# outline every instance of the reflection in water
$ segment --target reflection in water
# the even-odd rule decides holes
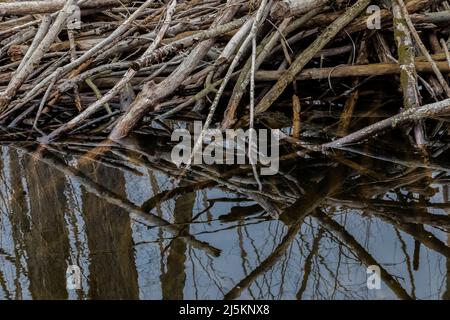
[[[69,244],[67,231],[65,227],[64,214],[66,210],[66,203],[64,195],[66,182],[63,175],[58,172],[52,172],[51,168],[40,162],[32,162],[28,157],[24,157],[24,164],[23,173],[25,177],[28,208],[28,229],[24,236],[24,247],[31,249],[26,251],[26,262],[31,295],[35,299],[47,299],[51,298],[62,299],[68,298],[65,283],[65,275],[67,264]],[[19,170],[10,174],[20,174]],[[55,183],[47,183],[52,180]]]
[[[125,210],[110,203],[94,195],[83,188],[82,195],[83,218],[85,222],[85,229],[89,251],[89,258],[90,262],[89,269],[89,298],[118,299],[137,299],[139,294],[134,256],[132,233],[128,214]],[[125,180],[122,172],[116,169],[96,164],[90,164],[86,171],[92,173],[92,177],[95,182],[103,183],[104,187],[114,191],[121,196],[125,196]]]
[[[175,238],[171,243],[168,251],[169,251],[166,264],[166,272],[162,271],[161,278],[162,299],[179,300],[183,300],[183,291],[186,281],[186,274],[184,268],[186,260],[186,252],[187,248],[185,243],[179,238]],[[195,193],[190,192],[180,196],[175,202],[174,213],[174,222],[182,224],[187,223],[192,219],[192,213],[195,201]],[[189,225],[185,226],[188,230]]]
[[[233,298],[256,299],[416,299],[450,299],[450,225],[449,168],[445,152],[427,163],[409,153],[386,156],[369,148],[348,150],[345,159],[340,153],[325,157],[285,158],[280,175],[264,178],[264,191],[259,191],[249,168],[245,166],[229,169],[197,166],[179,183],[174,178],[180,171],[167,161],[171,147],[141,147],[139,140],[127,151],[117,144],[100,158],[82,162],[79,157],[96,146],[81,140],[74,140],[68,144],[38,149],[34,145],[17,144],[1,146],[0,175],[0,299],[214,299]],[[66,290],[66,267],[77,264],[82,271],[81,290]],[[383,284],[381,290],[368,290],[366,268],[370,265],[380,265]],[[269,205],[281,212],[280,220],[274,220],[265,210]]]

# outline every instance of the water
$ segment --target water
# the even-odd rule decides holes
[[[450,298],[450,209],[448,166],[438,161],[420,166],[420,157],[382,160],[353,152],[352,161],[361,165],[360,169],[335,157],[282,162],[283,175],[265,180],[265,189],[279,206],[294,205],[277,220],[272,219],[255,201],[262,203],[251,183],[234,175],[228,186],[218,185],[218,181],[192,175],[179,184],[171,177],[175,170],[162,160],[162,149],[153,147],[143,151],[116,149],[93,161],[80,160],[80,155],[91,149],[87,144],[79,142],[65,147],[58,146],[38,151],[34,145],[3,145],[0,151],[0,299],[218,299],[229,298],[252,299],[435,299]],[[369,290],[366,283],[368,265],[379,265],[383,268],[381,290]],[[66,289],[66,269],[70,264],[81,268],[81,290]],[[203,173],[216,177],[227,172],[218,168]],[[449,159],[445,152],[436,159]]]

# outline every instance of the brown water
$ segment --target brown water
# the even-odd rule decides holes
[[[291,207],[277,220],[272,219],[255,201],[255,193],[233,187],[239,185],[255,191],[254,185],[236,177],[225,180],[233,184],[225,186],[215,179],[191,175],[180,183],[170,177],[174,173],[153,146],[152,152],[115,150],[94,161],[80,162],[80,155],[90,149],[80,142],[68,147],[59,146],[38,152],[35,146],[5,145],[0,150],[0,299],[215,299],[232,298],[255,299],[371,299],[405,298],[434,299],[450,298],[450,227],[449,166],[444,163],[448,156],[445,152],[425,166],[419,156],[384,158],[357,154],[359,149],[351,152],[352,165],[336,158],[311,158],[282,163],[282,174],[265,180],[265,191],[279,203]],[[82,272],[81,290],[66,290],[66,270],[69,265],[78,265]],[[380,290],[369,290],[366,283],[368,264],[382,267]],[[225,172],[209,171],[209,175],[216,177]]]

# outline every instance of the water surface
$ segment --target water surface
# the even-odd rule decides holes
[[[258,193],[249,173],[242,173],[221,179],[228,172],[222,168],[194,168],[194,172],[180,182],[172,178],[176,169],[164,160],[164,150],[156,148],[137,152],[117,148],[92,161],[80,160],[80,156],[93,148],[79,142],[64,147],[56,146],[42,150],[33,145],[8,144],[0,147],[0,299],[218,299],[229,298],[252,299],[450,299],[450,223],[449,168],[443,160],[449,159],[445,152],[432,163],[423,164],[419,156],[387,159],[359,154],[353,149],[350,164],[339,158],[308,158],[283,162],[281,175],[264,179],[264,194]],[[66,290],[66,270],[69,265],[78,265],[82,272],[82,290]],[[366,283],[368,265],[379,265],[382,270],[381,290],[368,290]],[[261,206],[269,198],[283,208],[280,220],[274,220]]]

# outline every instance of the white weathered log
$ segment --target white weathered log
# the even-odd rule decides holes
[[[56,12],[62,9],[66,3],[66,0],[62,0],[24,1],[21,2],[10,0],[6,1],[0,1],[0,16],[13,15],[43,14]],[[81,4],[80,7],[82,9],[90,9],[108,7],[118,7],[132,0],[92,0]]]
[[[273,6],[271,12],[271,18],[283,18],[289,16],[299,15],[307,12],[315,8],[325,5],[330,0],[277,0]]]

